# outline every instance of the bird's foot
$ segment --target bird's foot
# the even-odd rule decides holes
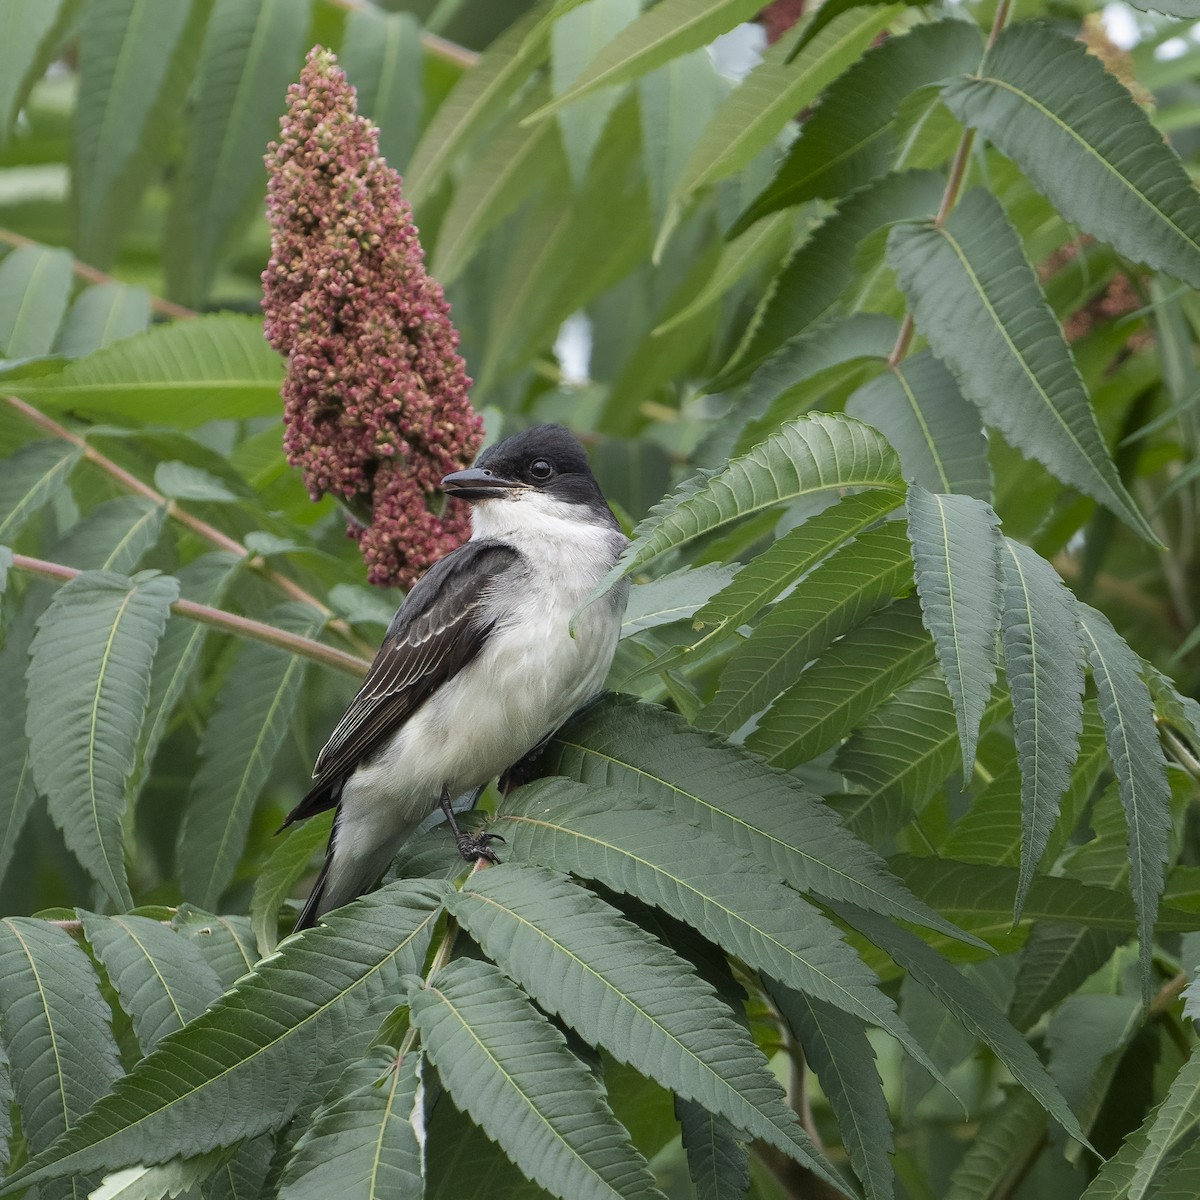
[[[482,859],[494,865],[499,864],[500,861],[490,845],[492,841],[504,842],[505,840],[501,835],[485,832],[472,835],[460,831],[456,833],[456,846],[463,859],[473,862]]]

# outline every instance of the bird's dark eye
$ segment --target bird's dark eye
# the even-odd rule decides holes
[[[530,465],[529,470],[532,477],[539,480],[546,480],[552,475],[553,469],[550,463],[544,459],[534,460]]]

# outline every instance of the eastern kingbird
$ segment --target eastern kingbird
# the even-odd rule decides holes
[[[470,838],[456,824],[450,800],[482,786],[522,759],[602,687],[614,654],[628,593],[624,582],[580,613],[572,635],[571,620],[627,542],[588,466],[585,452],[572,433],[548,423],[517,434],[486,450],[474,467],[443,478],[443,491],[472,505],[472,537],[432,567],[410,591],[393,619],[365,681],[315,762],[313,787],[286,819],[283,827],[333,807],[337,810],[323,868],[295,928],[309,928],[326,912],[359,896],[377,881],[407,836],[440,803],[464,858],[495,860],[486,834]]]

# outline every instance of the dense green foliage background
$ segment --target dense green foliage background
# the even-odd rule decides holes
[[[1200,1064],[1188,985],[1200,964],[1199,364],[1200,110],[1194,0],[1126,11],[1141,40],[1124,54],[1075,0],[914,6],[829,0],[786,30],[740,82],[720,73],[707,46],[757,13],[759,0],[424,0],[386,5],[308,0],[0,0],[0,695],[0,1140],[12,1194],[120,1197],[696,1197],[865,1195],[929,1200],[1200,1195]],[[587,439],[598,477],[635,536],[622,567],[636,582],[607,698],[560,731],[527,787],[482,801],[506,863],[467,877],[442,828],[415,837],[381,891],[280,944],[325,845],[327,820],[273,838],[400,597],[372,591],[332,503],[312,504],[280,452],[279,360],[261,339],[258,279],[267,257],[262,156],[308,47],[333,46],[411,199],[433,273],[446,284],[491,437],[535,420],[562,420]]]

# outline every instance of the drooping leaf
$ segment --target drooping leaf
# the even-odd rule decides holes
[[[510,837],[511,860],[538,863],[593,879],[665,910],[757,969],[823,999],[893,1033],[916,1058],[924,1056],[896,1015],[891,1000],[877,989],[874,976],[842,940],[840,932],[795,892],[778,883],[748,854],[660,809],[651,808],[618,791],[555,780],[536,783],[509,797],[497,821]]]
[[[731,734],[795,683],[805,665],[842,634],[855,627],[864,617],[912,587],[912,561],[903,525],[897,522],[887,522],[863,533],[813,570],[760,621],[745,642],[735,651],[722,674],[717,695],[697,720],[701,727]]]
[[[262,150],[277,132],[288,83],[294,78],[301,61],[311,9],[311,0],[214,0],[196,67],[196,82],[186,116],[183,160],[174,176],[170,235],[164,251],[172,295],[193,306],[205,300],[218,267],[262,199]]]
[[[964,123],[978,129],[1014,160],[1068,221],[1115,247],[1122,254],[1200,287],[1200,199],[1183,163],[1126,88],[1080,42],[1042,23],[1023,21],[1004,29],[979,69],[943,88],[944,101]]]
[[[1000,554],[999,520],[990,506],[969,496],[932,494],[917,484],[910,484],[906,502],[915,576],[924,622],[933,637],[937,655],[955,709],[965,777],[973,770],[980,722],[996,678],[996,646],[1001,617]]]
[[[1130,885],[1138,917],[1138,933],[1141,950],[1142,983],[1145,1000],[1149,1003],[1151,982],[1151,958],[1155,916],[1163,889],[1170,827],[1170,789],[1166,772],[1166,763],[1154,722],[1153,705],[1148,688],[1141,676],[1140,660],[1103,614],[1081,603],[1077,607],[1079,627],[1097,691],[1109,752],[1117,778],[1129,836]]]
[[[176,580],[161,575],[133,580],[107,572],[84,572],[62,587],[41,617],[30,653],[27,730],[33,777],[69,847],[117,906],[128,908],[132,903],[126,878],[122,828],[126,781],[134,767],[139,733],[147,705],[152,657],[166,622],[169,607],[179,594]],[[69,670],[70,687],[63,687],[64,668]]]
[[[846,404],[846,413],[882,431],[899,454],[905,477],[936,493],[961,493],[985,502],[991,501],[992,484],[986,441],[979,412],[964,399],[955,380],[944,364],[925,350],[897,363],[857,390]]]
[[[100,1168],[115,1169],[140,1162],[150,1165],[176,1157],[193,1155],[283,1126],[303,1101],[305,1088],[336,1041],[337,1052],[349,1059],[365,1051],[373,1030],[370,1018],[380,1019],[394,1006],[401,979],[419,969],[448,885],[424,880],[397,882],[324,918],[322,926],[294,939],[187,1027],[168,1036],[68,1133],[11,1177],[0,1191],[9,1192],[33,1182]]]
[[[61,373],[41,378],[13,378],[5,382],[7,390],[56,412],[65,409],[114,419],[149,424],[160,422],[168,409],[175,429],[189,429],[217,419],[244,419],[278,414],[281,361],[263,339],[259,320],[223,313],[156,327],[111,345],[68,365]]]
[[[752,756],[688,725],[682,718],[660,707],[613,695],[560,728],[542,760],[541,769],[591,785],[609,785],[673,808],[681,819],[695,823],[753,854],[768,870],[802,891],[851,901],[871,910],[935,928],[954,937],[959,932],[938,914],[918,904],[894,881],[876,852],[847,833],[830,810],[789,775],[762,765]]]
[[[745,741],[747,747],[773,765],[787,769],[806,761],[837,744],[878,705],[928,669],[934,661],[933,643],[924,627],[915,597],[885,607],[837,640],[803,671],[796,683],[774,702]]]
[[[299,695],[307,663],[302,657],[259,642],[245,642],[222,686],[200,741],[200,765],[193,779],[180,837],[183,894],[202,907],[215,909],[223,892],[233,878],[245,845],[255,804],[284,738]],[[309,606],[290,603],[273,611],[268,622],[310,637],[321,626],[323,617]]]
[[[815,197],[842,196],[889,170],[895,150],[892,122],[900,103],[917,89],[977,68],[982,55],[982,40],[978,27],[971,22],[943,20],[917,26],[904,36],[892,37],[866,53],[829,88],[822,103],[810,117],[770,185],[759,195],[730,231],[737,232],[769,213]],[[865,95],[871,96],[871,104],[862,103]]]
[[[893,1147],[890,1117],[883,1084],[875,1064],[875,1055],[862,1022],[833,1006],[784,987],[772,990],[772,997],[803,1048],[806,1062],[814,1070],[835,1113],[845,1150],[869,1200],[890,1200],[894,1193],[890,1157]]]
[[[279,908],[309,867],[315,852],[325,846],[330,836],[330,820],[317,818],[292,827],[278,842],[256,876],[250,909],[254,932],[260,954],[266,955],[274,951],[278,935]]]
[[[702,1105],[676,1097],[675,1112],[680,1125],[681,1138],[688,1165],[688,1171],[698,1200],[739,1200],[746,1195],[750,1180],[748,1147],[724,1118],[717,1116]]]
[[[34,357],[48,354],[53,346],[66,310],[73,279],[72,257],[65,251],[39,245],[30,245],[12,249],[0,263],[0,354],[10,358]]]
[[[145,331],[151,322],[150,295],[142,287],[113,282],[92,285],[80,292],[66,315],[57,347],[59,353],[69,358],[83,357],[122,339]]]
[[[950,366],[964,394],[1015,447],[1041,462],[1057,476],[1108,507],[1144,537],[1156,540],[1122,484],[1100,433],[1079,372],[1017,237],[1002,208],[991,194],[979,188],[967,194],[944,224],[895,225],[888,238],[888,257],[933,352]]]
[[[83,1114],[110,1089],[121,1072],[108,1006],[101,994],[98,979],[87,957],[66,931],[43,921],[26,918],[7,918],[0,922],[0,1001],[3,1005],[0,1021],[25,1135],[34,1154],[45,1149],[54,1139],[78,1123]]]
[[[143,1052],[150,1053],[165,1034],[174,1032],[199,1014],[222,992],[221,982],[193,942],[157,921],[133,915],[106,917],[80,911],[85,936],[104,967],[133,1025]]]
[[[33,86],[47,68],[65,31],[77,9],[76,0],[5,0],[0,6],[0,26],[6,34],[0,45],[0,148],[7,144],[16,116]]]
[[[761,1138],[821,1175],[827,1173],[815,1147],[801,1129],[748,1033],[689,964],[594,895],[564,877],[538,867],[508,865],[473,875],[449,907],[487,953],[546,1009],[576,1029],[592,1045],[598,1045],[676,1093],[726,1117],[749,1136]]]
[[[527,1176],[565,1200],[648,1200],[658,1194],[644,1159],[629,1142],[627,1133],[612,1114],[596,1079],[571,1053],[562,1034],[530,1004],[521,991],[490,963],[461,959],[442,968],[428,984],[411,988],[408,1002],[423,1045],[453,1101],[501,1145]]]
[[[1052,568],[1029,547],[1005,538],[1000,551],[1005,584],[1002,629],[1006,675],[1014,700],[1014,733],[1021,770],[1021,880],[1013,919],[1019,919],[1024,895],[1040,862],[1059,811],[1059,801],[1068,786],[1071,768],[1078,752],[1083,724],[1083,653],[1076,624],[1074,600]]]
[[[0,541],[11,543],[25,523],[41,509],[64,484],[82,456],[82,447],[56,440],[31,443],[22,447],[4,461],[4,469],[0,474]]]
[[[387,1197],[418,1196],[423,1194],[422,1143],[424,1139],[418,1094],[422,1089],[419,1071],[420,1055],[411,1051],[398,1064],[395,1050],[380,1046],[347,1069],[298,1140],[284,1171],[279,1200],[322,1200],[334,1194],[346,1200],[383,1200]]]

